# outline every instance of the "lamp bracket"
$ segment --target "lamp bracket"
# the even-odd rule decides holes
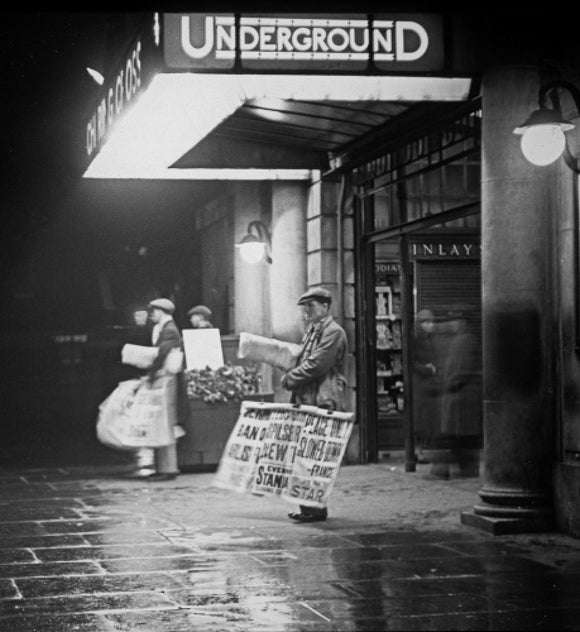
[[[546,98],[550,95],[553,109],[562,117],[562,114],[560,101],[557,90],[562,89],[567,91],[573,99],[576,110],[580,117],[580,91],[576,85],[569,81],[561,79],[556,79],[541,85],[538,94],[538,102],[540,108],[546,108]],[[570,150],[567,138],[566,140],[563,157],[568,167],[576,174],[580,174],[580,163],[577,157],[572,154]]]
[[[262,221],[258,220],[254,220],[249,222],[247,230],[247,235],[252,235],[252,230],[255,230],[260,240],[266,244],[265,253],[265,259],[267,263],[272,263],[271,251],[272,249],[271,234],[268,228]]]

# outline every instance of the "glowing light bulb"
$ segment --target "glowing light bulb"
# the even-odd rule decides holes
[[[247,263],[254,264],[259,262],[263,258],[265,251],[265,243],[257,241],[253,241],[245,243],[239,245],[240,254],[243,260]]]
[[[545,124],[532,126],[526,129],[521,138],[521,150],[527,160],[531,163],[538,166],[545,166],[554,162],[561,156],[565,148],[565,136],[561,126],[554,124]]]

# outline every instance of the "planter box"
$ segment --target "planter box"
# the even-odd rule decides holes
[[[181,472],[204,472],[216,470],[224,448],[239,415],[241,402],[237,401],[211,404],[198,400],[190,400],[190,417],[185,427],[186,435],[177,441],[178,465]],[[273,402],[273,393],[262,393],[246,396],[244,401]]]

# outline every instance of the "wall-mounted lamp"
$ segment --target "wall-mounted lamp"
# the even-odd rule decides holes
[[[539,91],[538,98],[539,109],[533,111],[523,123],[514,129],[514,134],[521,135],[521,149],[527,160],[533,164],[540,166],[545,166],[554,162],[563,154],[567,165],[575,172],[579,173],[578,160],[570,153],[565,133],[575,127],[573,123],[564,119],[561,110],[557,90],[562,89],[568,91],[573,99],[577,110],[580,115],[580,92],[574,84],[563,80],[555,80],[541,86]],[[552,99],[552,108],[546,107],[546,101],[549,94]]]
[[[258,263],[263,257],[268,263],[272,264],[271,251],[271,236],[269,230],[262,221],[252,221],[248,224],[247,233],[236,246],[240,249],[240,254],[243,260],[248,263]]]
[[[514,134],[521,135],[521,149],[527,160],[533,164],[543,167],[554,162],[562,155],[569,168],[576,174],[580,174],[579,160],[571,152],[565,134],[576,126],[563,118],[559,99],[558,90],[566,90],[572,98],[577,111],[580,116],[580,92],[574,84],[564,80],[554,80],[541,86],[538,95],[539,109],[532,112],[524,123],[514,129]],[[580,355],[580,258],[579,189],[579,179],[575,174],[573,186],[573,227],[574,231],[573,242],[575,332],[575,353]],[[552,108],[546,107],[546,100],[549,94],[551,98]]]

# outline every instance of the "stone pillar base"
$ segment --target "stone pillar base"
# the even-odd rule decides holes
[[[519,533],[527,533],[553,531],[555,527],[555,520],[549,494],[546,490],[500,488],[488,485],[478,492],[483,503],[475,505],[472,512],[462,512],[461,517],[462,524],[475,527],[496,535]]]
[[[494,535],[500,535],[524,533],[550,532],[555,530],[555,522],[553,516],[546,515],[524,516],[516,518],[496,517],[477,514],[475,509],[473,512],[461,512],[460,519],[462,524],[480,529]]]

